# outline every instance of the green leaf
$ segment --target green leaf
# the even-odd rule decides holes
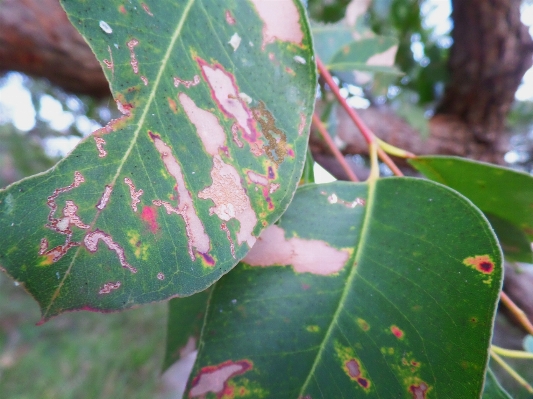
[[[484,388],[482,399],[511,399],[511,397],[500,384],[493,372],[489,367],[487,370]]]
[[[482,213],[461,195],[437,183],[413,178],[389,178],[369,184],[338,182],[325,185],[308,185],[298,190],[293,202],[278,224],[268,228],[241,264],[215,284],[200,341],[198,358],[189,383],[189,397],[215,398],[223,395],[256,398],[325,398],[360,397],[379,398],[416,397],[468,398],[479,397],[482,391],[495,308],[502,280],[501,254],[495,237]]]
[[[500,242],[500,245],[506,257],[509,261],[532,263],[533,261],[533,254],[531,250],[531,244],[526,235],[526,234],[515,225],[499,217],[486,213],[485,215],[489,221],[497,236]]]
[[[0,265],[35,297],[41,307],[44,321],[61,312],[74,309],[115,310],[176,296],[187,296],[206,288],[228,271],[247,253],[262,229],[279,218],[291,200],[305,161],[307,140],[316,87],[316,75],[311,40],[303,6],[297,1],[285,0],[283,18],[279,18],[279,2],[209,0],[125,2],[117,0],[84,1],[64,0],[63,4],[71,21],[87,40],[104,69],[122,117],[88,137],[67,158],[45,173],[20,182],[0,192]]]
[[[523,242],[524,238],[518,236],[517,229],[524,233],[530,243],[533,239],[533,177],[528,174],[489,164],[456,157],[438,156],[424,156],[408,160],[411,164],[428,178],[446,185],[458,191],[467,197],[485,213],[514,225],[516,229],[495,227],[496,231],[500,238],[504,250],[507,256],[513,257],[512,251],[506,250],[506,243],[513,242],[517,243],[522,242],[515,255],[530,262],[532,254],[530,247],[528,251]]]
[[[380,36],[368,37],[362,37],[354,33],[354,28],[341,24],[333,25],[313,25],[313,34],[316,50],[322,60],[329,69],[340,71],[354,71],[379,72],[399,75],[403,74],[398,69],[393,66],[397,48],[398,42],[397,38]]]

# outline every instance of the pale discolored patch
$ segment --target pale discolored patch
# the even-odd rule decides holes
[[[267,177],[256,173],[252,171],[247,171],[247,175],[251,182],[258,184],[265,187],[268,187],[269,183],[269,181]]]
[[[272,225],[262,232],[255,245],[246,256],[243,261],[252,266],[257,266],[292,265],[296,273],[302,273],[307,272],[320,275],[329,275],[340,272],[349,258],[350,254],[347,250],[339,250],[329,246],[326,242],[318,240],[308,240],[295,237],[288,239],[285,238],[284,230],[277,225]]]
[[[137,191],[135,186],[132,181],[132,180],[125,176],[124,181],[128,186],[130,192],[130,196],[132,200],[131,205],[133,211],[137,213],[137,205],[140,201],[139,197],[143,194],[143,190],[141,189]]]
[[[174,209],[173,212],[179,215],[184,219],[191,258],[194,262],[196,258],[191,248],[195,248],[199,253],[207,254],[210,248],[210,241],[209,237],[205,231],[204,225],[196,213],[192,199],[190,194],[186,187],[184,178],[181,167],[176,158],[173,157],[171,148],[161,140],[159,136],[149,132],[152,139],[157,150],[160,154],[164,164],[168,172],[176,181],[176,189],[179,197],[177,208],[166,208],[168,214],[170,209]],[[160,205],[164,205],[163,200]]]
[[[236,120],[240,128],[244,134],[244,138],[248,141],[255,142],[258,134],[255,128],[254,123],[253,116],[246,103],[239,95],[239,91],[236,85],[235,80],[233,75],[225,71],[222,66],[218,65],[212,66],[208,65],[205,61],[198,59],[204,78],[210,87],[213,97],[216,101],[219,108],[225,115]]]
[[[130,52],[130,63],[132,67],[133,72],[136,74],[139,72],[138,61],[136,57],[134,49],[139,43],[140,42],[136,39],[130,39],[132,40],[128,41],[127,46],[129,48]]]
[[[264,49],[266,45],[273,42],[277,39],[278,40],[290,42],[301,45],[303,38],[303,33],[301,29],[299,12],[293,0],[279,0],[275,1],[251,0],[255,7],[263,23],[263,41],[262,48]]]
[[[242,39],[241,38],[238,34],[239,33],[234,33],[230,39],[228,43],[229,44],[232,46],[234,52],[237,50],[240,45]]]
[[[99,153],[99,157],[102,158],[106,156],[107,155],[107,151],[102,146],[106,144],[106,142],[103,138],[95,136],[93,136],[96,143],[96,146]]]
[[[108,294],[115,290],[119,289],[121,285],[120,281],[118,281],[115,283],[111,282],[107,283],[105,283],[103,287],[99,290],[99,294]]]
[[[200,79],[198,75],[194,75],[193,79],[191,80],[184,80],[177,77],[173,77],[174,85],[177,89],[178,88],[180,84],[181,84],[187,88],[198,85],[200,83]]]
[[[210,215],[215,214],[222,220],[227,221],[233,218],[237,219],[240,223],[240,229],[237,233],[237,241],[239,245],[245,242],[252,248],[256,240],[252,233],[257,221],[257,217],[251,206],[250,200],[241,184],[240,176],[234,167],[223,162],[218,154],[212,158],[214,163],[211,173],[213,184],[200,192],[197,196],[202,199],[210,199],[214,202],[215,206],[210,208]]]
[[[108,248],[116,253],[119,259],[120,264],[131,272],[133,273],[137,273],[137,269],[130,265],[126,260],[123,248],[113,240],[111,236],[98,229],[94,231],[87,234],[84,238],[84,244],[87,249],[91,252],[96,252],[98,248],[98,241],[101,240],[106,244]]]
[[[230,251],[232,255],[232,257],[236,259],[235,249],[233,241],[231,235],[231,233],[226,224],[227,223],[222,223],[220,227],[226,234],[228,240],[230,244]]]
[[[252,109],[254,118],[258,122],[261,127],[262,134],[266,137],[268,144],[263,146],[263,150],[268,157],[274,162],[279,165],[283,162],[288,153],[287,146],[287,135],[277,127],[273,116],[262,101],[260,101],[258,107]]]
[[[219,122],[217,117],[210,112],[197,107],[193,100],[185,93],[181,92],[178,97],[181,104],[185,112],[192,124],[196,127],[196,131],[202,142],[207,153],[213,156],[218,154],[220,148],[224,146],[226,141],[226,136],[224,131]]]
[[[189,397],[205,397],[206,394],[210,392],[217,394],[221,394],[225,390],[228,380],[233,377],[244,373],[252,368],[251,362],[244,360],[235,362],[231,361],[227,361],[216,366],[210,366],[202,368],[197,376],[192,381],[192,387],[189,393]]]
[[[426,397],[426,391],[427,393],[429,387],[426,383],[422,382],[418,385],[412,385],[409,387],[409,391],[412,395],[413,399],[425,399]]]
[[[144,76],[142,76],[140,77],[143,82],[144,85],[147,86],[149,82],[148,83],[148,79]]]
[[[96,206],[97,209],[102,210],[105,208],[108,202],[113,189],[112,186],[108,185],[106,185],[104,191],[104,192],[97,205]]]

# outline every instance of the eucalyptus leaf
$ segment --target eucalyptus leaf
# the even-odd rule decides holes
[[[437,183],[413,178],[389,178],[370,183],[337,182],[324,185],[308,185],[299,189],[291,205],[280,221],[263,232],[256,245],[240,264],[214,286],[198,347],[199,354],[189,382],[188,397],[313,398],[367,397],[372,398],[421,397],[464,398],[480,397],[482,391],[494,314],[502,279],[501,255],[496,238],[483,214],[464,197]],[[180,299],[170,301],[170,306],[179,306]],[[179,322],[170,318],[169,323]]]
[[[62,1],[69,18],[88,42],[103,68],[122,116],[81,142],[67,158],[45,173],[21,181],[0,192],[0,266],[27,289],[40,304],[44,321],[64,311],[81,309],[111,311],[177,296],[187,296],[205,289],[235,265],[246,254],[264,228],[278,219],[287,207],[298,184],[305,160],[309,127],[316,87],[316,75],[311,38],[303,6],[295,0],[281,2],[208,0],[124,2],[120,0]],[[283,18],[279,18],[279,4],[284,8]]]

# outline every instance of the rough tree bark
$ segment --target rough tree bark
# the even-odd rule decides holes
[[[0,71],[14,70],[38,77],[43,77],[68,91],[83,94],[87,94],[97,97],[102,97],[110,95],[108,83],[97,60],[85,41],[70,23],[58,0],[0,0]]]

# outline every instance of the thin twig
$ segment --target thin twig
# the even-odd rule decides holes
[[[533,389],[529,383],[521,376],[491,348],[490,354],[495,361],[503,368],[522,386],[530,393],[533,393]]]
[[[338,86],[329,72],[319,58],[315,55],[316,59],[316,63],[320,74],[324,79],[341,105],[343,107],[359,130],[368,144],[374,142],[374,134],[366,125],[355,111],[354,109],[350,107],[344,98],[341,94]],[[403,176],[403,174],[388,155],[378,146],[378,155],[381,159],[393,172],[397,176]]]
[[[404,175],[394,162],[382,148],[378,146],[377,151],[378,155],[383,162],[390,168],[394,175],[399,176],[404,176]]]
[[[492,350],[496,353],[503,356],[512,358],[521,359],[533,359],[533,353],[528,352],[520,350],[512,350],[499,347],[495,345],[491,345]]]
[[[533,325],[530,321],[525,313],[508,297],[506,293],[502,291],[500,295],[501,302],[507,307],[520,323],[528,333],[528,334],[533,335]]]
[[[313,113],[312,122],[320,133],[335,157],[340,164],[343,169],[346,173],[351,181],[357,182],[359,181],[357,177],[338,148],[337,148],[323,123],[318,117],[317,115]]]

